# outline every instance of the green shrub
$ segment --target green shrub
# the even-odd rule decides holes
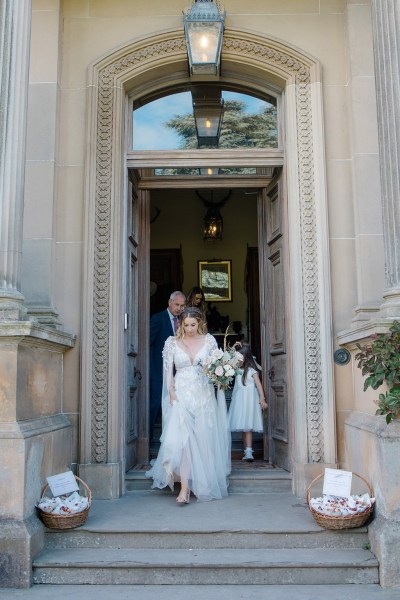
[[[364,392],[370,387],[375,390],[379,388],[382,384],[386,383],[390,390],[384,394],[380,394],[379,399],[375,401],[378,406],[376,413],[378,415],[386,415],[386,421],[389,425],[393,418],[400,415],[400,321],[394,321],[388,332],[371,336],[372,343],[364,346],[357,344],[357,346],[360,351],[355,357],[358,368],[362,369],[362,375],[367,375],[364,384]]]

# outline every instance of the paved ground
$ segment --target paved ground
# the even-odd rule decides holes
[[[377,585],[296,586],[129,586],[100,586],[96,585],[88,586],[67,586],[39,585],[27,590],[0,590],[0,600],[53,600],[57,599],[68,600],[161,600],[306,600],[400,600],[400,589],[394,590],[383,590]]]
[[[273,493],[231,494],[222,500],[207,502],[197,502],[192,495],[189,506],[177,507],[175,500],[176,495],[169,491],[144,491],[125,495],[117,500],[96,500],[91,507],[88,520],[83,529],[94,529],[98,531],[220,531],[235,529],[250,531],[320,531],[319,527],[315,522],[304,500],[299,500],[290,493],[285,492]]]

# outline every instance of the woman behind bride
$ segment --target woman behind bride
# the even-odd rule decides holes
[[[181,481],[180,492],[176,500],[178,505],[188,504],[191,491],[201,501],[219,499],[227,495],[227,476],[231,470],[230,449],[230,435],[227,422],[227,413],[224,393],[219,389],[216,399],[214,387],[203,373],[202,363],[217,346],[215,338],[209,334],[205,334],[205,325],[201,311],[194,307],[188,307],[182,311],[176,337],[170,337],[166,340],[163,352],[163,393],[162,400],[163,430],[159,452],[156,461],[145,476],[153,478],[152,488],[163,488],[168,486],[173,490],[175,481]]]

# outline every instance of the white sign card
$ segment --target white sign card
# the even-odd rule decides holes
[[[349,497],[351,493],[352,473],[347,471],[335,469],[325,468],[325,472],[323,490],[323,495],[329,495],[339,497]]]
[[[54,476],[47,477],[47,481],[51,491],[54,497],[67,494],[74,491],[77,491],[79,488],[78,484],[72,471],[68,471]]]

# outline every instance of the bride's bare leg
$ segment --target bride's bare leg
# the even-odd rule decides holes
[[[184,504],[189,503],[190,490],[188,486],[189,471],[189,462],[187,457],[184,452],[180,468],[181,466],[181,487],[180,492],[176,500],[178,504]]]

